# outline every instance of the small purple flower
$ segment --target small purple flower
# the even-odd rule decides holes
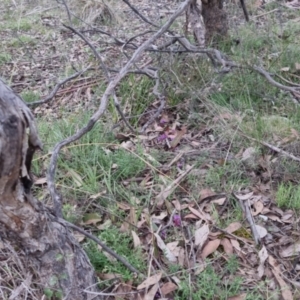
[[[179,227],[181,226],[181,219],[180,215],[176,214],[173,216],[173,220],[174,226]]]
[[[161,142],[167,139],[169,137],[164,133],[157,138],[158,142]]]
[[[160,121],[160,124],[164,125],[168,123],[168,122],[169,121],[164,118],[163,117]]]
[[[164,228],[161,232],[160,230],[160,234],[159,232],[161,238],[164,240],[166,239],[166,231]]]

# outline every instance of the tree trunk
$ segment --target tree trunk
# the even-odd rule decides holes
[[[227,14],[223,8],[223,0],[202,0],[202,13],[203,19],[205,26],[206,31],[205,36],[205,40],[207,45],[217,43],[218,41],[226,39],[228,32],[228,23]]]
[[[0,237],[12,245],[14,249],[21,249],[25,257],[19,258],[26,260],[27,272],[31,272],[36,282],[40,282],[47,291],[53,294],[53,299],[102,299],[98,296],[89,294],[83,291],[92,286],[89,290],[93,292],[97,291],[96,280],[93,269],[86,255],[65,226],[60,223],[51,212],[33,197],[30,190],[32,184],[30,176],[30,165],[35,150],[42,147],[37,132],[33,116],[24,102],[8,87],[0,79],[0,204]]]

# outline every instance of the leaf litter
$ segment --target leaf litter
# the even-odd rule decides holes
[[[173,110],[166,107],[159,118],[147,129],[145,135],[137,135],[120,131],[116,135],[119,145],[112,147],[114,152],[119,148],[135,153],[137,144],[142,144],[145,160],[149,163],[140,178],[125,178],[121,184],[130,187],[132,181],[137,182],[137,186],[152,193],[150,209],[143,207],[138,203],[131,205],[125,202],[118,202],[118,209],[122,211],[126,220],[121,224],[109,221],[120,225],[120,231],[131,233],[134,249],[140,248],[145,254],[145,262],[150,270],[149,275],[144,281],[137,280],[133,283],[125,283],[119,274],[105,273],[97,275],[102,279],[119,279],[119,285],[115,284],[114,292],[129,294],[121,298],[117,296],[113,299],[143,299],[129,297],[133,291],[147,299],[173,299],[176,291],[181,289],[181,273],[188,272],[196,282],[196,276],[205,271],[207,258],[217,272],[226,261],[234,254],[242,265],[235,274],[242,277],[252,289],[265,277],[271,281],[269,288],[273,290],[279,289],[281,298],[285,300],[293,299],[293,292],[299,285],[299,273],[300,237],[294,225],[300,222],[293,210],[283,210],[277,207],[272,190],[272,179],[281,180],[277,175],[282,173],[282,158],[274,155],[264,156],[257,153],[256,148],[252,147],[242,149],[237,153],[233,153],[226,143],[218,142],[218,136],[212,127],[203,125],[202,131],[189,125],[185,119],[180,117],[174,118]],[[15,58],[14,65],[16,69],[12,72],[8,64],[1,65],[1,71],[4,77],[12,79],[12,86],[17,92],[34,91],[43,99],[50,93],[49,87],[54,86],[57,81],[57,74],[62,71],[62,59],[57,50],[68,48],[68,57],[75,68],[81,68],[90,58],[85,49],[85,45],[71,34],[61,31],[54,42],[50,43],[38,32],[35,37],[39,42],[32,52],[36,62],[30,65],[24,57],[22,48],[7,48],[10,54]],[[205,184],[206,172],[235,159],[242,162],[249,171],[247,175],[251,177],[250,167],[253,162],[258,163],[256,181],[238,191],[232,191],[239,200],[247,202],[258,233],[264,244],[255,247],[250,227],[246,220],[244,211],[240,221],[230,221],[219,231],[219,220],[231,219],[232,195],[228,190],[214,190]],[[74,113],[85,107],[92,110],[96,105],[91,94],[100,80],[106,81],[96,73],[90,73],[67,84],[58,91],[53,102],[34,108],[34,114],[44,118],[63,118],[59,106],[69,106]],[[82,225],[103,230],[108,227],[103,227],[110,217],[87,212],[83,217]],[[65,176],[70,177],[79,189],[84,183],[84,178],[74,170],[70,170]],[[158,18],[147,1],[140,1],[139,9],[150,17]],[[222,113],[210,119],[215,123],[234,120],[234,116],[228,113]],[[59,19],[49,13],[48,18],[41,18],[42,26],[57,26]],[[166,159],[162,160],[153,157],[149,152],[150,147],[156,149],[162,154],[166,154]],[[198,182],[199,192],[195,198],[194,186],[188,182],[189,176],[194,176]],[[176,276],[167,271],[170,263],[182,267]],[[109,57],[118,56],[118,49],[111,47],[105,56]],[[47,180],[42,176],[35,181],[35,186],[44,186]],[[236,300],[246,299],[247,293],[242,293],[227,299]],[[133,14],[123,3],[119,9],[126,11],[128,15]],[[107,192],[89,196],[92,201],[102,196]],[[295,139],[297,132],[293,132],[284,143]],[[160,176],[161,182],[154,184],[154,174]],[[137,126],[142,127],[146,122],[141,118]],[[161,16],[167,15],[170,11],[161,9]],[[200,165],[196,158],[202,156],[205,158]],[[230,276],[224,275],[223,282],[230,280]],[[83,236],[77,235],[78,241],[84,241]],[[138,29],[136,18],[130,17]],[[151,258],[151,249],[155,250],[155,255]],[[176,109],[180,111],[184,107],[179,105]],[[275,156],[275,163],[270,160]],[[140,213],[134,208],[142,209]]]

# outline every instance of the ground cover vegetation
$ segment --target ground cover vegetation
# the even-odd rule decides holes
[[[251,22],[246,22],[240,5],[234,1],[225,1],[224,5],[229,21],[229,37],[207,45],[216,48],[228,64],[217,64],[218,60],[203,52],[191,51],[175,43],[168,50],[158,47],[170,39],[171,35],[184,36],[193,44],[197,43],[184,13],[175,19],[170,31],[154,42],[130,68],[130,72],[118,84],[104,113],[91,130],[77,140],[60,149],[54,183],[62,198],[63,219],[84,229],[98,238],[140,272],[135,273],[85,235],[74,231],[74,236],[86,252],[96,272],[101,299],[168,299],[217,300],[300,299],[299,233],[300,199],[300,144],[299,140],[300,124],[300,12],[295,1],[268,1],[252,0],[246,2]],[[177,1],[131,1],[137,12],[125,1],[89,1],[85,0],[53,1],[1,0],[0,32],[1,36],[0,76],[22,97],[35,115],[40,138],[44,144],[43,150],[36,153],[32,164],[33,192],[37,200],[51,207],[52,202],[47,183],[47,174],[55,145],[77,132],[87,124],[99,106],[110,80],[124,67],[137,48],[159,29],[142,20],[141,16],[162,27],[179,6]],[[2,299],[64,299],[56,284],[56,277],[46,286],[38,285],[38,276],[28,285],[28,271],[21,261],[16,259],[19,249],[7,249],[0,239],[0,294]],[[56,85],[74,74],[73,78],[65,82],[50,96]],[[94,51],[100,54],[103,65],[95,55]],[[81,33],[92,46],[88,46]]]

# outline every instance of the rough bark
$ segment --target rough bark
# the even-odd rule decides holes
[[[89,295],[82,290],[95,286],[90,291],[96,291],[95,284],[96,280],[93,269],[85,253],[74,239],[67,228],[57,221],[50,211],[33,197],[30,190],[32,184],[30,176],[30,165],[35,150],[43,147],[37,133],[33,116],[21,98],[14,93],[4,82],[0,80],[0,201],[0,235],[2,239],[10,242],[13,246],[23,250],[26,255],[28,270],[32,272],[35,277],[35,281],[39,281],[45,288],[62,295],[67,299],[100,299],[102,298]]]
[[[202,0],[202,15],[205,26],[206,31],[205,36],[206,45],[215,43],[226,38],[228,34],[228,20],[226,11],[223,8],[223,0]]]
[[[201,1],[197,3],[197,0],[193,0],[188,7],[186,13],[187,20],[186,28],[187,26],[186,31],[188,31],[188,24],[190,24],[191,28],[192,28],[195,41],[196,42],[198,46],[203,47],[205,46],[205,27],[201,13],[202,11],[202,5]]]

